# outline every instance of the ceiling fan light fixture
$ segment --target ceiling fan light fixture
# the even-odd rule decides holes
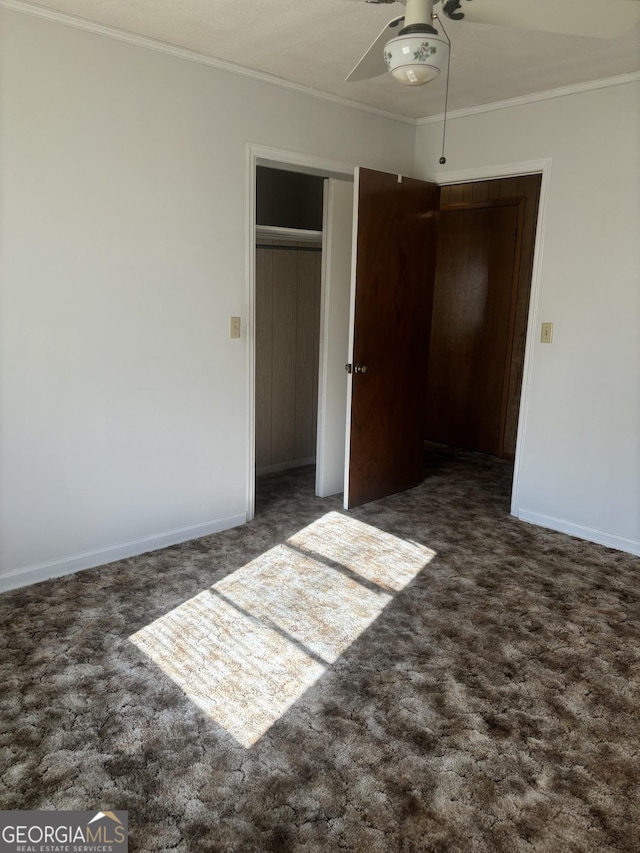
[[[395,80],[404,85],[413,86],[423,85],[436,78],[446,66],[449,48],[448,42],[437,33],[422,32],[400,35],[387,42],[384,49],[384,57],[388,68]]]

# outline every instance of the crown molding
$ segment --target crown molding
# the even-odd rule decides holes
[[[466,117],[508,108],[525,105],[581,93],[640,81],[640,71],[615,76],[529,94],[495,102],[447,112],[447,120]],[[422,126],[442,122],[444,118],[444,113],[416,119],[416,126]]]
[[[394,113],[362,103],[320,91],[304,85],[234,63],[212,57],[156,39],[99,24],[77,16],[40,6],[27,0],[0,0],[0,8],[4,8],[151,50],[241,76],[351,109],[416,127],[443,122],[444,113],[416,118]],[[640,71],[615,76],[529,94],[495,102],[453,110],[447,113],[447,119],[451,120],[595,90],[640,81]]]
[[[99,24],[77,16],[40,6],[25,0],[0,0],[0,7],[25,14],[144,48],[167,54],[185,60],[251,79],[351,109],[410,125],[416,127],[416,119],[327,93],[263,72],[224,60],[219,59],[149,37],[135,34],[115,28]]]

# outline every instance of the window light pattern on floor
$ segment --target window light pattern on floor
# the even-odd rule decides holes
[[[246,748],[255,743],[366,629],[400,590],[410,582],[435,555],[430,549],[401,539],[339,513],[333,511],[292,536],[286,543],[275,547],[131,636],[131,641],[154,661],[200,708]]]

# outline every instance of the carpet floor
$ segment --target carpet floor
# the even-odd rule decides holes
[[[640,559],[529,525],[508,516],[512,466],[490,457],[433,447],[427,451],[424,482],[417,488],[344,514],[338,498],[313,498],[313,468],[260,478],[256,520],[238,529],[0,595],[0,809],[128,810],[131,851],[406,851],[563,851],[640,851]]]

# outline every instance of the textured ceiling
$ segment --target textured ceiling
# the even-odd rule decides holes
[[[334,95],[400,115],[416,118],[441,113],[444,105],[444,77],[419,88],[402,87],[386,75],[359,83],[345,83],[344,78],[388,21],[404,12],[401,5],[370,5],[361,0],[40,0],[40,6],[66,13],[103,25],[141,35],[257,70]],[[640,26],[615,39],[598,39],[545,33],[481,24],[447,21],[446,25],[452,44],[449,109],[454,110],[631,72],[640,69]],[[598,3],[606,17],[608,0]],[[584,0],[585,5],[593,6],[596,0]],[[519,0],[528,4],[538,0]]]

